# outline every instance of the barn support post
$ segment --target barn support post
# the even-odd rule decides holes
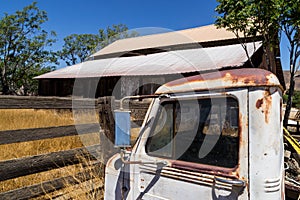
[[[96,106],[98,111],[99,117],[99,123],[101,128],[99,133],[100,135],[100,143],[99,147],[100,155],[100,159],[104,165],[105,165],[109,158],[116,153],[117,153],[116,148],[114,148],[114,140],[115,142],[114,130],[115,122],[113,112],[115,109],[115,98],[113,97],[102,97],[97,99],[97,101]]]
[[[114,143],[114,130],[115,122],[113,112],[115,109],[115,98],[112,96],[108,96],[110,97],[104,97],[98,98],[97,103],[98,110],[99,116],[99,122],[102,129],[102,130],[107,138],[112,142]]]

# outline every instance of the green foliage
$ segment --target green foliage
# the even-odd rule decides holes
[[[216,0],[220,3],[215,10],[221,15],[217,17],[216,24],[220,27],[225,27],[232,31],[236,32],[238,31],[248,37],[259,35],[264,36],[264,39],[277,37],[279,26],[279,20],[281,15],[281,11],[279,6],[280,0],[269,0],[265,1],[257,0]],[[270,41],[264,41],[267,42],[272,42]]]
[[[42,29],[42,24],[48,20],[46,12],[40,10],[36,7],[36,3],[32,3],[32,4],[11,15],[6,14],[0,20],[0,83],[3,94],[17,94],[26,95],[34,93],[37,91],[37,82],[31,79],[35,76],[52,70],[55,68],[50,65],[56,62],[56,58],[55,53],[47,49],[55,42],[55,33],[53,32],[49,33]]]
[[[257,0],[217,0],[220,4],[216,7],[216,11],[221,15],[217,17],[216,24],[219,27],[224,27],[233,32],[240,41],[252,66],[254,67],[252,59],[248,54],[247,46],[245,44],[247,38],[258,36],[258,35],[263,38],[264,48],[264,52],[269,52],[267,51],[273,48],[273,46],[278,44],[278,34],[279,26],[278,22],[280,14],[279,10],[277,7],[276,0],[269,0],[265,1]],[[267,53],[263,55],[269,60]],[[267,63],[269,68],[271,68],[270,63]]]
[[[138,33],[134,32],[130,32],[129,34],[127,26],[123,24],[119,24],[117,25],[112,25],[112,27],[107,27],[107,29],[106,30],[102,29],[99,30],[99,39],[100,37],[99,43],[96,50],[97,51],[112,43],[117,40],[125,38],[134,37],[138,36]]]
[[[94,50],[97,46],[99,42],[99,38],[98,35],[90,34],[73,34],[64,38],[64,44],[62,49],[59,53],[61,59],[65,61],[67,65],[73,65],[79,62],[83,62],[88,56],[92,54]]]
[[[264,52],[273,49],[279,42],[278,36],[280,28],[280,23],[279,23],[281,14],[280,5],[281,1],[285,0],[269,0],[265,1],[257,0],[217,0],[220,4],[216,7],[216,11],[221,15],[217,17],[216,24],[219,27],[224,27],[231,31],[239,38],[241,43],[244,43],[246,38],[254,37],[259,35],[261,37],[264,44]],[[269,54],[265,54],[267,60],[269,60],[268,55]],[[247,54],[247,50],[245,46],[243,46],[246,52]],[[248,57],[251,63],[252,63],[251,59],[252,58]],[[271,68],[269,65],[267,68]],[[270,63],[266,64],[270,65]]]
[[[99,30],[99,34],[73,34],[64,38],[64,44],[62,49],[59,53],[61,59],[68,65],[73,65],[84,61],[91,55],[102,48],[115,41],[119,39],[124,38],[132,37],[138,35],[135,33],[130,33],[132,34],[127,33],[128,29],[126,25],[120,24],[116,25],[112,25],[112,27],[107,27],[107,30],[101,29]]]
[[[300,91],[294,91],[294,93],[292,97],[292,107],[300,109]],[[289,95],[290,94],[284,94],[283,97],[283,102],[286,103],[287,103]]]
[[[282,99],[283,97],[283,103],[286,104],[288,99],[288,95],[287,94],[283,94]]]
[[[300,91],[295,91],[293,96],[292,99],[292,107],[294,107],[300,109]]]

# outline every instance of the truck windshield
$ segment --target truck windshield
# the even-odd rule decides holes
[[[146,144],[146,152],[152,156],[197,163],[212,165],[229,168],[235,167],[238,163],[239,136],[238,117],[238,102],[235,98],[229,97],[223,97],[221,98],[211,98],[191,100],[169,101],[162,102],[156,119]]]

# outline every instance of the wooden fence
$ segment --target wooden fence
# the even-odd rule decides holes
[[[300,135],[300,122],[298,121],[297,120],[295,124],[288,124],[287,127],[289,131],[293,134],[298,135]]]
[[[43,196],[62,189],[70,185],[77,185],[94,178],[91,174],[91,170],[96,174],[103,177],[104,167],[94,156],[100,154],[100,145],[97,144],[92,146],[78,148],[38,155],[31,156],[8,160],[0,161],[0,183],[7,180],[48,171],[61,168],[68,166],[80,164],[86,164],[83,158],[86,158],[93,165],[86,169],[85,168],[74,175],[57,178],[40,183],[0,193],[0,199],[29,199]],[[106,97],[98,99],[78,99],[76,103],[76,109],[95,109],[99,113],[99,123],[95,123],[54,127],[40,128],[20,130],[0,131],[0,145],[12,144],[32,141],[66,137],[80,134],[102,133],[108,137],[113,143],[114,137],[114,120],[112,110],[118,108],[118,103],[110,97]],[[73,109],[74,105],[71,98],[44,97],[20,97],[0,96],[0,108],[3,109],[68,109]],[[129,107],[132,112],[132,117],[138,125],[143,118],[150,103],[137,102],[130,102]],[[90,191],[83,191],[89,193],[103,190],[103,182],[91,187]],[[59,196],[52,196],[51,198],[59,198]],[[59,194],[62,196],[67,194]]]
[[[87,151],[86,147],[79,148],[39,155],[3,161],[0,162],[0,181],[3,181],[19,177],[51,170],[72,165],[79,164],[82,160],[82,158],[87,158],[90,160],[96,160],[90,153],[96,153],[97,149],[97,145],[94,146],[88,147],[89,151]],[[0,131],[1,144],[10,144],[18,142],[25,142],[34,140],[47,139],[68,136],[77,134],[75,126],[67,126],[63,127],[54,127],[35,129],[8,131]],[[38,184],[21,188],[6,192],[0,194],[0,199],[27,199],[37,197],[61,189],[65,187],[64,183],[66,182],[78,183],[83,176],[83,173],[85,173],[84,179],[87,180],[88,172],[80,172],[74,176],[69,176],[63,177]],[[99,131],[98,124],[85,124],[81,126],[85,132],[81,130],[81,134],[86,134]],[[99,171],[99,175],[103,172]],[[99,189],[104,186],[99,186]],[[101,170],[100,166],[98,170]]]

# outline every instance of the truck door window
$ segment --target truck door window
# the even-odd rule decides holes
[[[157,155],[165,157],[172,157],[172,147],[170,141],[172,140],[173,136],[173,104],[167,104],[160,108],[161,109],[159,113],[159,115],[156,122],[156,125],[151,137],[152,145],[149,146],[148,149],[151,152],[155,152],[156,154]]]
[[[237,100],[231,97],[226,97],[222,98],[207,99],[191,100],[169,101],[162,103],[159,113],[154,123],[151,134],[147,141],[146,147],[146,151],[149,155],[159,157],[174,159],[184,161],[230,168],[235,167],[238,163],[238,150],[239,146],[238,123],[238,104]]]

